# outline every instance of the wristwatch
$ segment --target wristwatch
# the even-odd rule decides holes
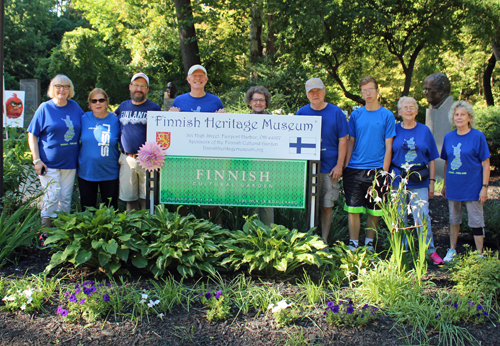
[[[484,184],[481,186],[485,187],[489,187],[489,185],[488,184]]]
[[[37,163],[42,160],[39,158],[33,161],[33,165],[37,165],[35,164]]]

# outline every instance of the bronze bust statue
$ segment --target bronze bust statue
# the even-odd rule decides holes
[[[175,98],[176,91],[176,87],[174,83],[172,82],[168,82],[167,85],[166,90],[166,94],[167,98]]]
[[[448,97],[450,93],[451,87],[450,81],[446,75],[442,73],[435,73],[428,76],[424,81],[424,94],[427,98],[431,109],[438,109],[444,102]]]

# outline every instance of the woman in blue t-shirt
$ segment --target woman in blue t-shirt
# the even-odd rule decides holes
[[[478,254],[482,258],[484,235],[484,223],[483,206],[488,197],[487,193],[490,174],[490,154],[484,134],[474,128],[475,121],[473,107],[465,101],[457,101],[452,106],[449,113],[449,120],[456,129],[445,135],[441,154],[441,158],[445,161],[444,184],[442,195],[449,201],[450,223],[450,247],[443,261],[451,261],[456,255],[456,246],[462,220],[462,207],[464,203],[467,208],[468,216],[468,223],[472,230]]]
[[[90,92],[88,99],[89,108],[92,110],[82,115],[82,127],[80,152],[78,159],[78,177],[81,200],[82,207],[96,207],[98,190],[101,193],[101,202],[118,209],[119,173],[120,166],[118,161],[120,154],[118,146],[120,138],[120,130],[119,119],[112,113],[108,111],[109,101],[107,94],[103,89],[96,88]]]
[[[51,218],[57,217],[56,211],[70,212],[71,206],[71,200],[77,164],[77,160],[79,148],[78,143],[80,138],[82,109],[76,102],[71,99],[75,95],[73,83],[66,75],[58,75],[51,80],[47,93],[51,100],[44,102],[38,107],[28,128],[28,140],[33,159],[33,163],[44,191],[43,204],[41,215],[43,227],[52,227]]]
[[[396,124],[396,136],[394,139],[392,149],[393,153],[390,171],[394,171],[397,177],[392,184],[397,187],[401,181],[401,167],[407,163],[413,165],[412,170],[421,171],[418,173],[412,173],[406,178],[408,191],[411,192],[409,202],[413,212],[415,222],[418,226],[422,224],[421,218],[425,217],[427,221],[427,232],[426,241],[429,245],[428,252],[429,256],[434,264],[442,264],[442,259],[437,253],[434,244],[432,233],[428,199],[434,197],[435,169],[435,159],[439,157],[438,150],[433,136],[430,130],[427,126],[417,122],[415,119],[418,113],[418,105],[414,98],[404,96],[399,99],[398,106],[398,113],[402,118],[402,122]],[[418,227],[418,232],[422,232],[422,227]]]

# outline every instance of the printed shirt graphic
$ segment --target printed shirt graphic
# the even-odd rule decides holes
[[[337,165],[338,155],[338,148],[339,138],[345,137],[348,133],[348,124],[344,114],[340,108],[332,104],[328,103],[324,109],[317,111],[311,108],[310,104],[300,108],[297,112],[297,115],[322,116],[321,141],[321,173],[330,173],[333,168]],[[301,142],[305,142],[303,138]]]
[[[183,112],[202,112],[211,113],[215,112],[220,109],[224,109],[222,103],[219,97],[209,93],[207,93],[202,97],[194,97],[187,93],[176,97],[173,103],[173,107],[177,107]]]
[[[401,171],[398,167],[400,167],[406,163],[412,164],[416,166],[421,166],[428,165],[429,162],[439,158],[439,153],[433,136],[429,128],[425,124],[417,123],[416,128],[408,129],[403,129],[401,123],[395,124],[396,136],[393,142],[392,149],[393,155],[392,157],[390,171],[394,171],[398,177],[393,181],[393,186],[398,186],[401,181],[400,177]],[[429,187],[429,179],[419,183],[409,181],[407,185],[408,189]]]
[[[83,112],[79,105],[73,100],[68,100],[67,104],[61,107],[56,105],[52,99],[41,104],[37,110],[27,130],[38,138],[38,146],[41,160],[50,168],[57,169],[76,169],[78,157],[79,147],[78,143],[80,138],[81,128],[81,117]]]
[[[471,129],[466,135],[459,135],[456,130],[452,131],[445,135],[441,154],[441,158],[447,161],[446,174],[446,198],[450,200],[459,201],[475,201],[479,200],[479,195],[482,188],[483,171],[482,164],[490,155],[486,139],[483,133],[475,129]]]
[[[111,112],[104,118],[98,118],[94,116],[93,112],[86,112],[82,117],[82,123],[81,146],[78,161],[79,165],[78,170],[78,176],[88,181],[101,181],[114,180],[119,178],[119,169],[120,167],[118,162],[120,154],[118,147],[120,136],[120,126],[118,118],[114,116]]]
[[[122,103],[114,112],[118,117],[120,121],[121,131],[121,145],[125,152],[132,154],[136,154],[139,148],[146,142],[147,120],[147,111],[161,111],[161,108],[155,103],[147,99],[143,104],[138,105],[134,105],[130,99]]]

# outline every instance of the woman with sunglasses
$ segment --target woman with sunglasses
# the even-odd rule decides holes
[[[70,212],[72,195],[79,149],[78,143],[80,138],[82,109],[72,98],[75,94],[73,83],[66,75],[58,75],[51,80],[47,93],[51,100],[44,102],[38,107],[28,128],[28,142],[32,154],[34,167],[38,175],[44,192],[41,218],[43,227],[52,227],[52,218],[57,218],[57,211]]]
[[[418,105],[414,98],[403,96],[398,100],[398,113],[401,117],[402,121],[396,125],[396,136],[393,142],[393,153],[391,166],[391,170],[396,174],[396,178],[393,182],[393,185],[396,189],[402,181],[401,175],[403,176],[409,192],[408,196],[414,219],[416,225],[422,225],[422,218],[426,217],[427,225],[427,231],[426,242],[429,246],[427,253],[434,264],[441,264],[444,262],[437,253],[434,244],[429,213],[429,206],[428,199],[434,197],[435,171],[435,160],[439,155],[435,140],[430,130],[426,125],[419,123],[415,120],[418,113]],[[414,173],[407,175],[405,170],[400,168],[407,163],[412,165],[411,170]],[[422,232],[422,227],[418,227],[418,233]],[[416,201],[424,201],[419,203]],[[404,208],[405,212],[408,208]]]
[[[81,201],[82,207],[97,207],[97,195],[100,190],[101,202],[118,209],[119,173],[120,166],[118,162],[120,154],[118,146],[121,132],[118,118],[112,113],[108,111],[109,101],[107,94],[103,89],[96,88],[89,93],[88,102],[90,110],[82,116],[82,128],[80,153],[78,159],[78,177]]]

